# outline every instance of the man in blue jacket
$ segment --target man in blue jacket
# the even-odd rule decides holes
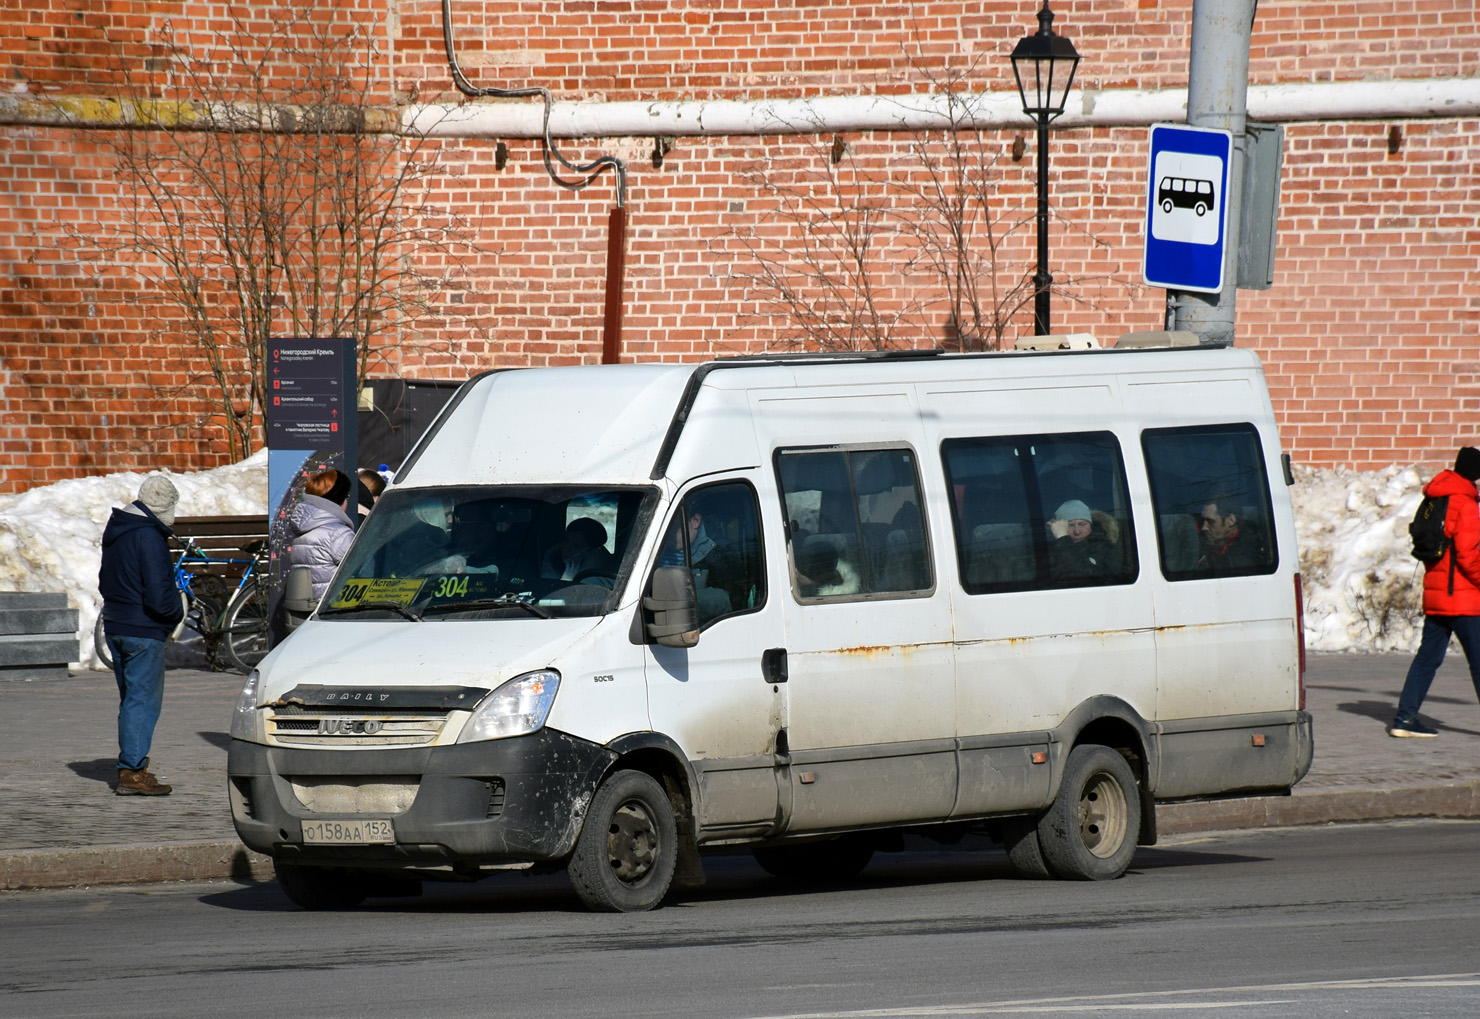
[[[118,780],[114,791],[119,795],[169,795],[172,786],[160,783],[147,767],[153,732],[162,709],[165,646],[184,613],[167,544],[179,493],[164,474],[151,474],[142,482],[137,500],[126,507],[114,509],[103,534],[99,589],[103,599],[104,630],[120,694]]]

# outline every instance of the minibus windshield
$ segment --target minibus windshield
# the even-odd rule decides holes
[[[656,490],[644,488],[597,488],[570,486],[463,486],[389,491],[377,502],[320,605],[319,617],[327,620],[391,618],[421,621],[588,616],[604,614],[614,608],[657,500]]]

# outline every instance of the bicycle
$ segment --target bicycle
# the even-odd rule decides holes
[[[177,645],[190,647],[198,644],[212,669],[232,668],[244,674],[250,672],[268,651],[268,547],[265,541],[256,541],[242,549],[253,557],[248,559],[214,557],[201,550],[193,541],[185,540],[173,568],[173,579],[186,614],[171,637]],[[106,669],[113,666],[104,631],[104,621],[100,613],[94,628],[94,648]],[[230,591],[225,576],[196,570],[213,566],[242,567],[240,579]]]

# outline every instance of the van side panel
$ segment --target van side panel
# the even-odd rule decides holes
[[[1146,719],[1155,715],[1156,669],[1150,590],[1144,557],[1136,583],[1106,587],[1081,587],[971,595],[961,589],[955,557],[944,555],[940,566],[952,576],[957,654],[957,716],[959,737],[1053,729],[1078,703],[1104,692],[1115,692]],[[1039,432],[1108,431],[1122,415],[1114,384],[1087,379],[1081,384],[1052,385],[1026,379],[1012,387],[971,384],[922,386],[922,407],[937,472],[942,440]],[[995,789],[962,787],[962,809],[987,809],[997,803]],[[950,535],[952,524],[944,491],[932,506],[936,527]],[[1128,472],[1135,461],[1135,448],[1117,431]]]

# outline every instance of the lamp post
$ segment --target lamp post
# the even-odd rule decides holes
[[[1034,315],[1035,335],[1050,335],[1050,289],[1053,279],[1048,270],[1048,124],[1064,112],[1067,96],[1080,58],[1071,41],[1053,32],[1051,25],[1054,16],[1046,0],[1038,14],[1039,30],[1018,42],[1011,55],[1012,66],[1024,113],[1037,121],[1037,269],[1034,277],[1035,295]]]

